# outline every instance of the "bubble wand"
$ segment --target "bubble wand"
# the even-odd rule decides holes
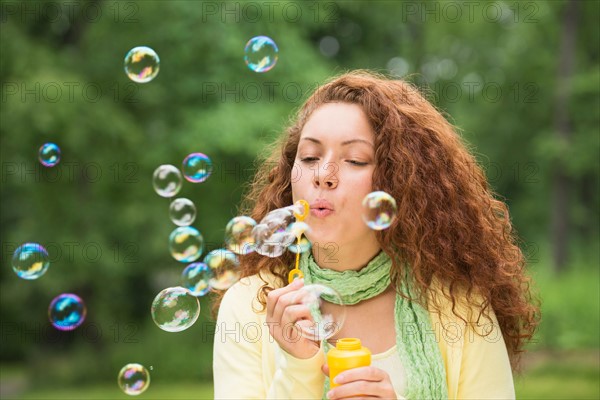
[[[288,283],[292,283],[296,278],[304,278],[303,272],[299,268],[299,264],[300,252],[301,251],[297,251],[296,256],[295,268],[290,271],[288,277]],[[294,215],[297,221],[302,222],[307,216],[309,212],[309,203],[305,200],[300,200],[295,203],[301,205],[303,209],[302,215],[294,211]],[[299,250],[301,237],[302,233],[300,231],[297,235],[297,245]]]

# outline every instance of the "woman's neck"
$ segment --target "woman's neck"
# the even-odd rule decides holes
[[[337,271],[353,270],[357,271],[366,266],[382,249],[377,245],[372,245],[368,247],[364,246],[341,246],[329,244],[323,247],[312,247],[312,253],[315,261],[319,267],[330,269]]]

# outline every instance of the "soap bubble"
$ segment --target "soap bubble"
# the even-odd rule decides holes
[[[295,221],[295,217],[294,213],[300,214],[305,210],[300,204],[294,205],[274,210],[270,212],[262,219],[260,223],[255,226],[252,231],[256,246],[255,251],[262,255],[270,257],[277,257],[281,256],[286,248],[293,243],[296,238],[295,232],[287,230],[291,223]]]
[[[312,246],[309,240],[308,240],[305,236],[301,237],[300,242],[296,242],[288,246],[288,250],[293,253],[303,253],[311,249]]]
[[[286,232],[290,233],[296,238],[292,244],[288,246],[288,250],[294,253],[302,253],[309,250],[311,247],[311,245],[307,238],[303,235],[310,232],[310,227],[306,223],[302,222],[293,222],[286,228]],[[300,236],[300,242],[297,241]]]
[[[310,232],[310,228],[309,227],[306,223],[302,222],[292,222],[286,229],[287,232],[291,234],[296,238],[300,237],[305,234]]]
[[[152,318],[158,327],[167,332],[177,332],[185,330],[194,324],[200,313],[200,304],[197,297],[188,289],[181,287],[171,287],[163,290],[156,296],[152,304],[151,309]]]
[[[213,169],[212,162],[209,157],[202,153],[192,153],[185,158],[183,162],[183,174],[185,179],[193,183],[200,183],[206,181],[211,174]]]
[[[238,254],[244,255],[253,252],[255,248],[255,240],[252,234],[252,230],[256,225],[256,221],[249,217],[245,216],[238,216],[229,221],[225,230],[225,241],[228,249]]]
[[[205,257],[203,261],[213,272],[214,276],[209,281],[209,285],[213,288],[219,290],[224,290],[229,288],[239,280],[241,273],[239,266],[239,260],[236,254],[226,249],[217,249],[208,253]]]
[[[192,227],[187,226],[185,227],[178,227],[170,234],[169,241],[169,247],[171,255],[178,261],[183,262],[192,262],[199,258],[203,250],[204,241],[200,232],[196,229]]]
[[[48,314],[49,312],[49,319],[53,326],[58,329],[64,331],[68,331],[73,330],[82,324],[85,319],[87,310],[83,300],[77,295],[69,293],[65,293],[54,298],[50,304]]]
[[[162,197],[166,197],[167,198],[175,196],[181,189],[183,181],[181,173],[175,166],[167,164],[159,166],[154,172],[153,177],[153,186],[156,193]]]
[[[275,42],[270,38],[266,36],[258,36],[249,40],[245,47],[245,54],[244,61],[251,70],[259,73],[263,73],[269,71],[276,65],[278,58],[278,48]]]
[[[392,223],[396,217],[397,213],[397,207],[395,199],[387,193],[382,191],[377,191],[370,193],[364,198],[362,203],[363,207],[363,219],[370,229],[381,230],[388,228]]]
[[[45,248],[39,244],[35,243],[25,243],[17,248],[13,254],[12,263],[12,267],[14,271],[20,278],[30,280],[37,279],[46,273],[50,265],[49,256]]]
[[[173,223],[179,226],[187,226],[193,223],[196,217],[196,208],[193,202],[186,198],[177,198],[170,204],[169,213],[170,218]]]
[[[124,65],[125,71],[128,77],[133,81],[139,83],[146,83],[152,81],[158,74],[160,66],[160,60],[156,52],[151,48],[144,46],[140,46],[132,49],[125,55]]]
[[[210,291],[209,281],[214,278],[214,272],[203,262],[189,264],[182,272],[182,280],[183,286],[192,292],[196,296],[203,296]]]
[[[52,167],[58,164],[60,160],[61,153],[60,149],[56,144],[52,143],[46,143],[40,147],[39,152],[39,160],[41,164],[47,167]]]
[[[138,395],[144,392],[149,387],[150,381],[150,376],[148,370],[140,364],[135,363],[131,363],[124,366],[120,371],[118,377],[118,385],[125,394],[132,395]]]
[[[310,284],[299,289],[297,296],[293,301],[308,306],[311,314],[311,318],[297,321],[296,324],[310,340],[319,341],[330,338],[340,330],[346,318],[346,309],[339,294],[333,288],[320,284]]]

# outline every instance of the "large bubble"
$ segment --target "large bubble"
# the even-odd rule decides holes
[[[138,395],[144,392],[149,387],[150,381],[150,375],[147,369],[140,364],[135,363],[131,363],[124,366],[120,371],[118,375],[118,385],[125,394],[132,395]]]
[[[17,248],[13,254],[12,263],[13,270],[21,279],[32,280],[37,279],[46,273],[50,265],[49,256],[45,248],[39,244],[35,243],[25,243]]]
[[[157,194],[167,198],[175,196],[181,189],[183,181],[181,173],[175,166],[167,164],[159,166],[154,172],[153,177],[153,187]]]
[[[132,81],[139,83],[146,83],[152,81],[158,74],[160,66],[160,60],[156,52],[151,48],[144,46],[139,46],[130,50],[126,55],[124,61],[124,68],[127,75]]]
[[[203,237],[199,231],[193,227],[187,226],[185,227],[178,227],[170,234],[169,241],[169,247],[171,255],[178,261],[183,262],[192,262],[199,258],[203,250],[204,242]]]
[[[194,324],[200,313],[200,304],[197,297],[188,289],[181,287],[171,287],[163,290],[156,296],[152,304],[151,309],[152,318],[158,327],[167,332],[177,332],[185,330]]]
[[[207,254],[203,261],[213,272],[213,277],[208,281],[211,287],[218,290],[226,290],[239,280],[241,273],[239,265],[239,260],[236,254],[226,249],[216,249]]]
[[[253,252],[255,248],[255,240],[252,234],[252,230],[256,226],[256,222],[252,218],[245,216],[238,216],[229,221],[225,230],[225,241],[228,249],[238,254],[244,255]]]
[[[392,224],[396,217],[397,213],[397,207],[395,199],[387,193],[382,191],[377,191],[370,193],[364,198],[362,203],[363,207],[363,212],[362,217],[368,227],[374,230],[383,230],[388,228]]]
[[[253,228],[252,232],[255,242],[256,252],[262,255],[270,257],[278,257],[282,255],[286,248],[290,245],[297,239],[296,232],[287,228],[295,221],[295,214],[301,214],[304,210],[303,206],[296,204],[294,205],[274,210],[270,212]]]
[[[198,183],[206,181],[211,174],[213,169],[212,162],[210,158],[206,155],[202,153],[192,153],[185,158],[183,162],[183,174],[185,179],[193,183]]]
[[[246,45],[244,50],[245,54],[244,61],[245,59],[246,64],[251,70],[259,73],[263,73],[269,71],[276,65],[278,58],[278,48],[275,42],[270,38],[266,36],[257,36],[249,40]]]
[[[67,331],[73,330],[79,326],[84,322],[87,312],[86,307],[82,299],[77,295],[69,293],[65,293],[54,298],[50,304],[48,312],[50,321],[54,327],[60,330]]]
[[[191,225],[194,221],[196,217],[196,208],[193,202],[186,198],[178,198],[171,202],[169,210],[169,214],[171,221],[175,224],[179,226],[187,226]]]
[[[39,152],[39,160],[41,164],[47,167],[52,167],[58,164],[60,160],[61,153],[60,149],[57,144],[51,143],[46,143],[40,147]]]

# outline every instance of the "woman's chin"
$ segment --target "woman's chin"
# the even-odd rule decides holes
[[[313,247],[327,248],[331,249],[332,247],[336,247],[339,243],[339,238],[335,235],[330,234],[332,233],[321,232],[317,232],[313,231],[307,235],[306,235],[308,239]]]

